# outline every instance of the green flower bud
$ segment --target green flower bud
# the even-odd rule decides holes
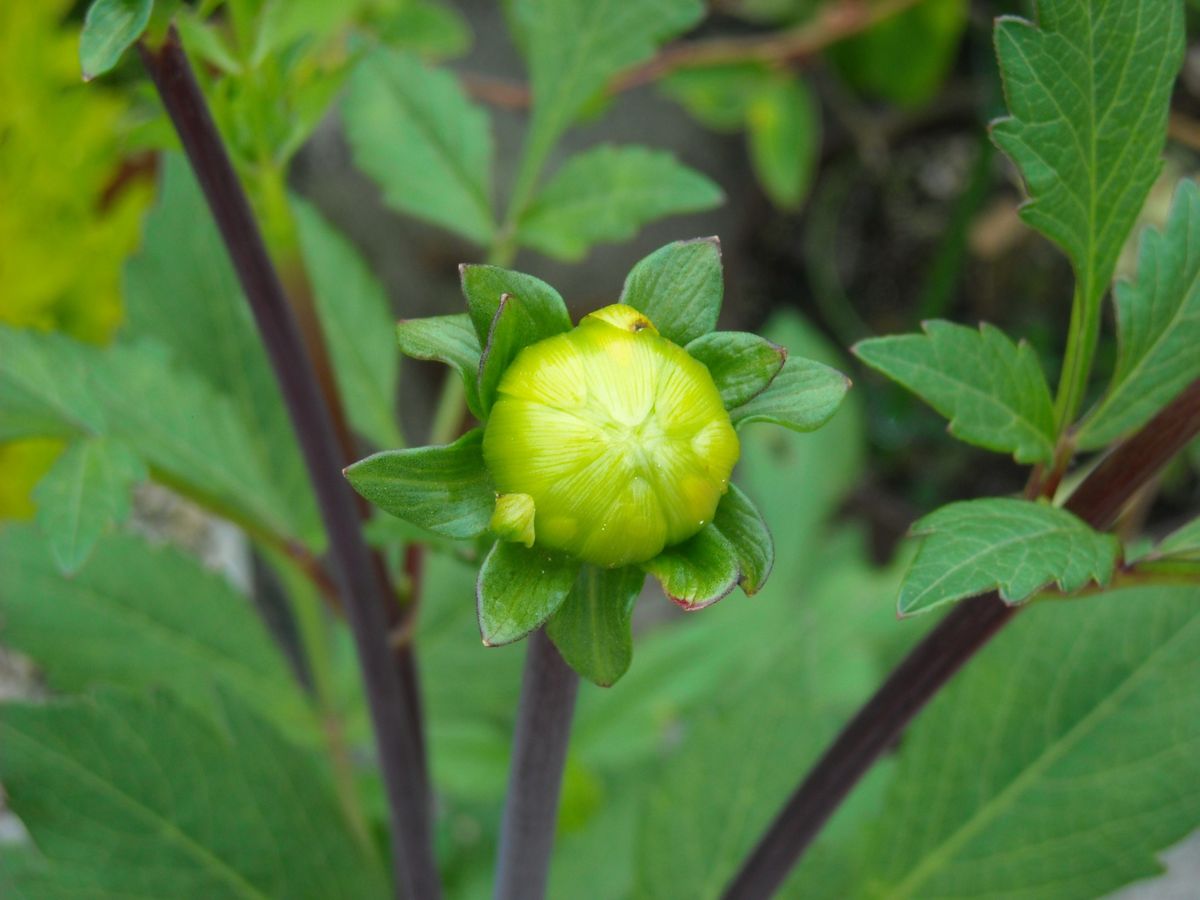
[[[539,341],[523,349],[504,374],[483,437],[483,456],[500,496],[492,528],[501,537],[566,552],[586,562],[611,567],[648,561],[666,548],[689,538],[711,521],[740,452],[737,436],[708,369],[658,332],[644,314],[619,303],[590,314],[574,330]]]

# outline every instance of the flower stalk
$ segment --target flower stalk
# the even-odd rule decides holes
[[[332,415],[322,396],[315,370],[257,224],[176,32],[171,28],[161,46],[138,45],[141,57],[175,128],[220,231],[274,369],[308,469],[329,540],[331,569],[356,643],[392,816],[393,863],[398,891],[409,898],[438,898],[441,893],[432,848],[429,795],[419,733],[415,669],[409,649],[404,646],[394,658],[388,644],[389,608],[397,606],[383,567],[373,558],[361,534],[361,515],[354,496],[340,476],[346,461],[339,447]]]

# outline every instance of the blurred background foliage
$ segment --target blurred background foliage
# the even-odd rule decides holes
[[[177,24],[329,385],[344,394],[349,425],[363,449],[421,442],[461,423],[461,401],[434,366],[396,358],[391,320],[460,311],[456,263],[494,258],[553,282],[576,314],[612,301],[629,266],[651,249],[674,238],[719,233],[728,277],[721,327],[761,330],[793,350],[855,373],[856,389],[832,424],[812,436],[748,430],[739,479],[763,511],[777,539],[777,569],[766,591],[686,618],[655,598],[639,605],[633,668],[613,691],[582,686],[567,773],[551,896],[714,896],[794,780],[928,623],[896,620],[892,603],[906,550],[898,543],[915,517],[949,500],[1019,491],[1024,474],[1012,463],[946,439],[943,421],[907,393],[855,368],[844,349],[860,337],[915,329],[922,319],[987,320],[1028,337],[1053,375],[1066,330],[1072,276],[1064,258],[1018,220],[1019,180],[985,134],[1002,105],[990,34],[994,15],[1031,12],[1027,3],[956,0],[717,0],[675,29],[688,39],[622,71],[565,117],[580,120],[544,160],[552,173],[526,210],[505,211],[528,136],[530,3],[415,0],[204,0],[180,8]],[[69,694],[105,684],[135,689],[162,682],[187,710],[212,715],[212,684],[274,723],[304,753],[324,746],[333,762],[321,764],[355,829],[379,836],[386,816],[350,641],[303,572],[324,541],[279,395],[214,229],[133,53],[95,86],[80,84],[76,54],[82,2],[0,4],[0,322],[21,332],[8,346],[51,360],[73,340],[99,346],[80,352],[107,440],[136,446],[156,486],[137,489],[132,537],[107,534],[75,580],[63,581],[28,524],[0,529],[0,640],[38,663],[42,687]],[[379,519],[369,533],[396,564],[415,537],[427,546],[417,641],[439,805],[438,848],[452,897],[487,895],[521,663],[517,649],[481,651],[471,602],[474,549],[445,545]],[[895,797],[896,758],[885,760],[855,794],[790,883],[802,897],[868,895],[888,874],[862,867],[878,850],[868,826]],[[28,436],[0,419],[0,518],[30,518],[33,492],[72,433]],[[1161,223],[1175,182],[1198,169],[1200,64],[1192,51],[1178,85],[1166,166],[1143,219]],[[203,601],[212,616],[149,608],[141,628],[123,605],[170,565],[174,584],[204,579],[196,552],[232,577]],[[944,704],[1038,702],[1036,683],[995,698],[988,675],[1062,613],[1017,623]],[[1157,521],[1180,524],[1200,499],[1199,452],[1166,473],[1152,502]],[[154,638],[164,669],[130,663],[125,646]],[[1097,654],[1121,637],[1119,597],[1104,607],[1117,630],[1095,637]],[[221,545],[210,512],[250,535]],[[186,648],[196,639],[216,649],[202,664]],[[1150,504],[1129,513],[1124,528],[1136,535]],[[185,547],[176,557],[149,546],[166,537]],[[1105,336],[1098,368],[1111,368],[1115,347]],[[265,610],[274,643],[241,595]],[[621,184],[649,204],[621,207]],[[54,596],[54,611],[27,601]]]

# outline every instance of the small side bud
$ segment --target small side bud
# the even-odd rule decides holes
[[[653,334],[658,334],[657,329],[646,315],[631,306],[623,304],[613,304],[595,311],[584,317],[582,324],[592,321],[602,321],[620,329],[635,333],[646,331]]]
[[[499,539],[521,543],[528,547],[532,547],[535,541],[535,501],[529,494],[519,493],[499,494],[490,524],[491,529]]]

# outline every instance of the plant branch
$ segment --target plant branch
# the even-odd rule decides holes
[[[912,650],[847,725],[793,793],[724,892],[725,900],[746,900],[769,897],[781,884],[825,823],[865,773],[950,678],[1014,616],[1019,608],[1005,605],[994,592],[960,603]],[[1065,507],[1096,529],[1107,529],[1136,492],[1200,432],[1200,380],[1196,380],[1142,429],[1110,452],[1067,500]]]
[[[359,510],[354,496],[340,474],[344,464],[331,418],[295,320],[246,198],[174,28],[159,48],[138,44],[142,59],[174,125],[223,238],[273,366],[309,472],[329,540],[331,568],[357,647],[392,817],[393,862],[398,891],[421,900],[440,896],[430,828],[430,795],[424,779],[423,751],[412,725],[416,720],[414,671],[408,653],[394,660],[388,645],[389,606],[396,606],[385,573],[363,540]]]
[[[579,678],[564,661],[542,628],[529,636],[516,724],[509,782],[502,823],[494,893],[495,900],[537,900],[545,895],[548,867],[553,844],[560,790]]]

